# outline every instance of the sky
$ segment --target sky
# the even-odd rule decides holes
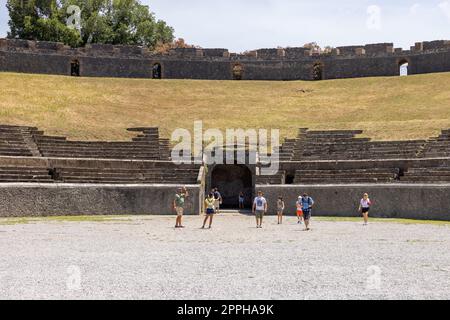
[[[141,0],[142,3],[149,5],[151,11],[155,12],[156,16],[175,28],[175,35],[185,39],[187,43],[207,48],[226,48],[233,52],[239,52],[261,48],[287,47],[301,46],[306,43],[315,42],[322,46],[338,46],[385,42],[393,42],[396,47],[408,48],[416,42],[429,40],[450,39],[450,0],[398,0],[394,1],[382,0],[375,1],[359,0],[318,0],[312,1],[294,0]],[[0,0],[0,37],[5,37],[8,30],[8,13],[5,5],[7,0]]]

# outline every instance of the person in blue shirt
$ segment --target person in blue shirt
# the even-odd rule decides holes
[[[304,193],[302,197],[298,201],[301,206],[303,213],[303,217],[305,224],[305,230],[308,231],[310,230],[310,221],[313,205],[314,207],[314,200],[306,193]]]

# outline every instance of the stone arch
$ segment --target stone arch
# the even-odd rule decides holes
[[[71,76],[75,76],[79,77],[80,75],[80,63],[78,59],[72,59],[70,63],[70,74]]]
[[[239,64],[235,64],[232,68],[232,72],[233,80],[241,80],[243,79],[243,75],[244,69],[242,65],[238,63]]]
[[[290,184],[294,184],[295,176],[295,174],[287,174],[285,177],[285,184],[290,185]]]
[[[323,80],[324,64],[320,61],[318,61],[313,64],[312,75],[313,80],[318,81]]]
[[[244,194],[245,198],[245,208],[251,208],[254,187],[253,184],[253,176],[252,172],[248,166],[239,164],[230,165],[226,164],[219,164],[212,167],[211,178],[211,187],[213,188],[217,187],[223,199],[222,207],[231,209],[235,209],[239,207],[238,197],[241,190]]]
[[[398,67],[399,75],[402,76],[408,76],[410,72],[409,73],[410,67],[410,62],[407,58],[403,58],[398,61]]]
[[[152,69],[152,79],[162,79],[162,65],[158,62],[156,63],[154,63]]]

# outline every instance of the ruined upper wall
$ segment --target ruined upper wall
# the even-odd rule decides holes
[[[396,55],[446,50],[450,50],[450,40],[440,40],[425,42],[419,42],[406,51],[400,48],[395,48],[393,43],[383,43],[349,46],[342,46],[335,48],[330,52],[325,53],[321,53],[302,47],[274,48],[260,49],[240,54],[230,53],[227,49],[219,48],[180,48],[172,49],[166,54],[156,54],[151,52],[146,48],[135,46],[114,45],[104,44],[90,44],[80,48],[72,48],[61,43],[12,39],[0,39],[0,50],[5,51],[30,52],[36,54],[52,54],[76,56],[103,57],[137,58],[160,57],[160,58],[193,59],[236,60],[243,59],[247,60],[251,59],[266,60],[303,60],[312,57],[352,57],[365,56],[370,57]]]
[[[314,52],[304,47],[290,48],[261,49],[239,54],[231,53],[226,49],[208,49],[192,48],[174,49],[163,55],[154,54],[143,48],[135,46],[119,46],[94,44],[81,48],[71,48],[60,43],[0,39],[0,71],[45,74],[68,75],[77,75],[85,77],[100,77],[188,79],[229,80],[235,79],[250,80],[318,80],[384,76],[399,76],[399,67],[408,61],[408,75],[450,71],[450,41],[443,40],[417,43],[408,51],[396,48],[390,43],[370,44],[362,46],[347,46],[335,48],[330,52],[324,53]]]

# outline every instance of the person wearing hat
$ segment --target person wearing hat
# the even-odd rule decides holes
[[[188,196],[188,192],[185,186],[182,188],[178,188],[173,203],[173,207],[176,212],[177,215],[175,228],[185,228],[182,224],[182,219],[184,212],[185,203]]]
[[[296,213],[298,220],[298,224],[302,224],[303,214],[302,205],[302,201],[301,203],[302,196],[299,196],[296,202]]]
[[[310,230],[309,224],[310,225],[311,212],[314,205],[314,200],[306,193],[304,193],[300,200],[301,205],[303,213],[303,217],[305,224],[305,230],[308,231]]]

